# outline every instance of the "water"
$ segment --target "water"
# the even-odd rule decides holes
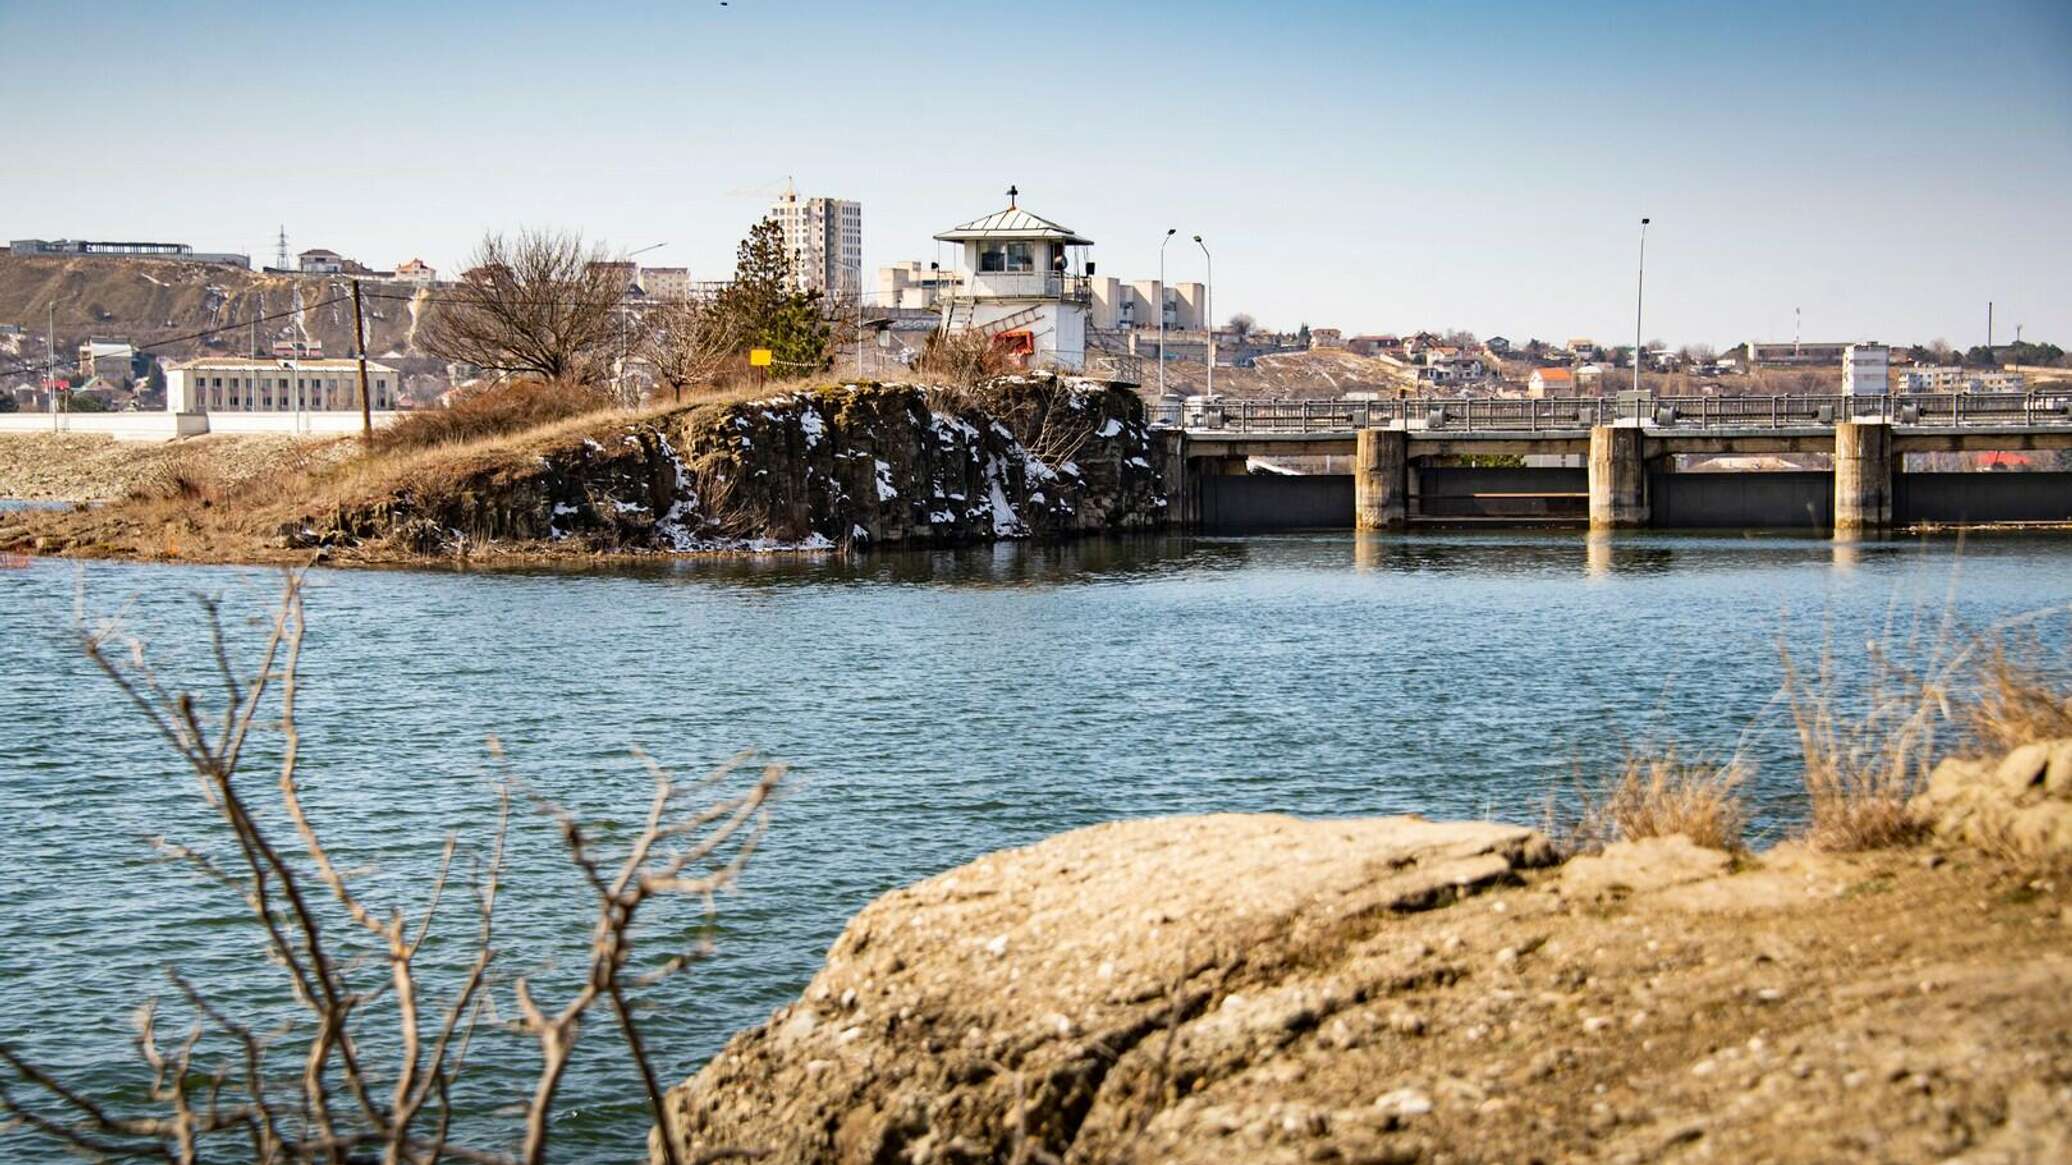
[[[846,918],[883,891],[1002,847],[1118,816],[1233,810],[1539,818],[1545,798],[1614,763],[1628,742],[1675,738],[1690,753],[1741,751],[1757,764],[1758,830],[1773,836],[1796,819],[1789,730],[1775,707],[1779,638],[1860,661],[1864,640],[1927,637],[1947,611],[1972,628],[2071,598],[2072,541],[2050,538],[1885,543],[1841,550],[1820,539],[1635,537],[1591,547],[1576,533],[1372,537],[1341,535],[1152,541],[831,560],[712,561],[613,573],[320,572],[311,576],[302,722],[306,799],[344,864],[366,868],[372,898],[386,904],[426,881],[447,830],[482,839],[494,804],[483,738],[494,731],[534,787],[611,828],[636,816],[651,788],[628,745],[692,772],[749,746],[794,765],[794,788],[742,891],[724,900],[720,958],[650,994],[649,1042],[668,1081],[685,1077],[726,1038],[799,992]],[[228,1003],[263,1011],[282,999],[233,898],[149,857],[142,836],[212,841],[192,778],[80,656],[68,630],[75,599],[145,632],[169,682],[208,684],[197,593],[221,596],[242,659],[278,583],[269,570],[40,563],[0,572],[0,672],[11,698],[0,732],[0,1033],[103,1093],[134,1085],[127,1016],[142,993],[170,995],[160,968],[176,962]],[[530,971],[556,996],[584,953],[584,894],[543,821],[520,817],[498,937],[508,972]],[[559,1161],[638,1160],[647,1121],[637,1085],[602,1021],[589,1028],[557,1113]],[[474,1111],[515,1097],[529,1068],[523,1045],[497,1035],[477,1046]],[[267,801],[277,738],[254,744],[253,799]],[[692,913],[661,914],[650,952],[683,940]],[[3,1134],[0,1158],[54,1159],[45,1146]],[[466,935],[465,894],[453,895],[445,925]],[[433,972],[457,947],[433,945]],[[2040,633],[2062,645],[2062,619]]]

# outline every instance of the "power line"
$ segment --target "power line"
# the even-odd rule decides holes
[[[213,336],[221,333],[298,315],[302,313],[350,300],[349,293],[267,315],[249,318],[187,334],[168,338],[141,345],[132,345],[133,351],[146,352]],[[46,362],[21,361],[17,359],[9,372],[41,371],[47,378],[58,364],[54,357]]]

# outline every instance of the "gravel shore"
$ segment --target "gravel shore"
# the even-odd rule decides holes
[[[121,497],[175,469],[207,477],[226,488],[282,467],[301,467],[343,460],[358,451],[352,438],[307,438],[212,435],[171,442],[122,442],[97,434],[11,434],[0,435],[0,498],[35,500],[94,501]]]

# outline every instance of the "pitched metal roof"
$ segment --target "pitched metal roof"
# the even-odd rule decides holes
[[[1012,206],[935,235],[936,240],[953,241],[999,239],[1038,239],[1059,241],[1069,245],[1092,245],[1092,240],[1079,236],[1068,228]]]

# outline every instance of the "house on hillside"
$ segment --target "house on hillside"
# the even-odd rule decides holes
[[[313,248],[299,253],[297,257],[297,270],[304,274],[337,274],[343,271],[345,262],[344,258],[335,252],[324,248]]]
[[[394,273],[395,279],[399,282],[428,286],[436,282],[436,270],[419,258],[413,258],[398,265]]]
[[[1576,375],[1570,369],[1557,367],[1535,368],[1528,381],[1527,396],[1533,398],[1561,397],[1571,395],[1576,391]]]

